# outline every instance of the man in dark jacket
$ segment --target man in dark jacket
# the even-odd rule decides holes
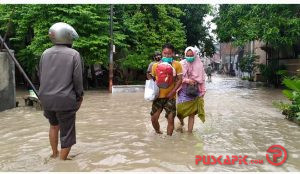
[[[40,82],[39,95],[44,111],[44,116],[48,119],[50,124],[49,137],[50,143],[53,153],[51,157],[57,157],[59,154],[58,147],[58,132],[60,131],[61,150],[59,159],[66,160],[71,149],[71,148],[76,142],[75,123],[76,113],[80,106],[83,99],[82,65],[80,54],[75,50],[71,48],[73,40],[78,38],[78,35],[74,28],[67,24],[59,22],[53,25],[49,30],[49,35],[54,46],[44,51],[41,57],[39,67],[39,74]]]

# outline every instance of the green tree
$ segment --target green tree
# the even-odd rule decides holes
[[[125,41],[129,47],[126,48],[128,53],[126,57],[121,61],[121,65],[127,68],[138,69],[145,69],[151,61],[150,56],[157,50],[161,50],[161,46],[167,42],[173,44],[176,49],[181,52],[183,51],[185,44],[185,36],[184,27],[182,23],[180,22],[179,17],[184,14],[180,9],[172,6],[164,5],[130,5],[124,8],[120,4],[120,6],[116,8],[123,8],[124,13],[122,15],[122,25],[124,29],[123,33],[128,36]]]
[[[235,45],[242,45],[249,41],[256,40],[260,40],[269,43],[275,47],[287,46],[291,46],[299,41],[300,35],[300,5],[296,4],[290,5],[284,4],[276,4],[242,5],[231,5],[225,4],[220,6],[218,15],[215,19],[217,26],[216,32],[221,42],[235,41],[234,42]]]
[[[260,57],[256,55],[252,55],[248,54],[246,55],[240,60],[239,64],[239,68],[240,68],[242,72],[248,72],[250,75],[250,79],[254,78],[253,77],[253,73],[255,69],[258,65],[256,62],[256,60]]]
[[[49,27],[57,22],[65,22],[73,26],[79,34],[80,38],[74,42],[73,47],[79,51],[86,65],[100,64],[104,69],[108,69],[108,63],[109,43],[110,39],[109,32],[109,5],[0,5],[0,33],[7,36],[7,40],[11,48],[15,50],[18,59],[27,72],[31,74],[36,71],[36,67],[43,51],[52,46],[48,34]],[[114,56],[115,64],[115,71],[120,72],[124,70],[133,72],[144,71],[152,59],[151,57],[155,50],[161,50],[162,45],[168,42],[173,44],[178,52],[183,52],[187,43],[191,44],[196,41],[190,39],[198,38],[207,38],[202,26],[204,13],[208,13],[209,9],[207,5],[202,6],[198,5],[199,11],[190,5],[184,8],[174,5],[114,5],[114,42],[117,51]],[[191,21],[193,12],[197,13],[197,18],[201,18],[194,21],[196,28],[187,27],[189,21],[183,22],[183,17],[187,12]],[[197,34],[189,37],[187,42],[187,32]],[[123,73],[117,73],[117,76],[123,77]],[[137,76],[131,75],[133,79]],[[186,8],[192,10],[183,10]]]
[[[108,30],[109,24],[109,5],[16,5],[10,8],[4,7],[1,9],[3,13],[7,12],[11,12],[11,8],[16,8],[12,19],[15,29],[15,35],[9,39],[14,49],[17,50],[17,56],[27,71],[30,72],[34,71],[37,64],[42,53],[45,49],[53,46],[48,37],[48,31],[51,25],[57,22],[65,22],[73,26],[77,31],[80,37],[80,39],[74,42],[74,48],[79,51],[86,64],[107,64],[107,60],[109,39],[109,34]],[[123,39],[123,37],[116,34],[116,40],[117,42]],[[3,33],[6,28],[1,28]]]
[[[180,8],[185,14],[180,17],[181,22],[182,22],[185,27],[186,37],[187,38],[186,43],[188,45],[195,46],[200,46],[205,49],[203,49],[203,53],[205,52],[207,56],[212,56],[215,52],[215,48],[213,44],[213,39],[209,34],[208,27],[204,25],[204,17],[212,12],[212,6],[207,4],[181,4],[179,5],[175,5],[175,6]]]

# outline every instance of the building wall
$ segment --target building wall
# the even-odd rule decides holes
[[[220,54],[219,53],[215,53],[212,57],[212,59],[211,57],[212,62],[218,63],[221,63]]]
[[[236,71],[237,69],[235,68],[237,68],[234,64],[236,61],[236,57],[238,49],[231,44],[233,43],[221,43],[220,53],[221,64],[220,66],[223,70],[225,73],[229,73],[230,69],[230,62],[231,62],[233,70]]]
[[[263,42],[259,41],[254,41],[254,54],[258,55],[259,57],[259,59],[257,63],[262,64],[266,64],[266,52],[260,48],[265,44]]]
[[[225,54],[230,55],[230,48],[231,50],[231,54],[232,54],[236,53],[238,49],[235,47],[229,42],[230,43],[221,43],[221,52],[220,50],[222,56],[223,55],[227,55]]]
[[[15,67],[14,62],[7,56],[9,56],[8,53],[4,52],[0,52],[0,111],[2,111],[8,109],[14,108],[16,104],[16,100],[15,83]]]
[[[254,54],[259,56],[259,59],[257,61],[258,64],[262,64],[266,65],[267,61],[267,59],[266,61],[267,56],[265,51],[260,48],[265,45],[265,43],[261,41],[254,41]],[[254,75],[254,81],[262,81],[262,77],[258,68],[256,68]]]
[[[279,63],[281,65],[285,65],[287,69],[289,75],[299,75],[299,71],[297,70],[300,70],[300,59],[282,59],[284,60],[280,60]]]
[[[295,56],[292,48],[280,48],[279,50],[275,50],[271,55],[269,53],[269,57],[275,59],[279,59],[279,64],[281,65],[285,65],[287,68],[289,75],[299,75],[300,71],[300,59],[298,59]],[[258,60],[255,62],[258,64],[267,64],[267,52],[260,48],[265,47],[265,43],[261,41],[256,40],[256,41],[249,42],[244,45],[244,54],[242,55],[250,54],[254,54],[259,56]],[[221,56],[221,66],[223,66],[225,70],[225,72],[228,72],[230,65],[230,48],[232,47],[231,52],[231,61],[232,63],[236,63],[238,51],[240,51],[232,46],[231,46],[231,43],[221,43],[220,58]],[[260,73],[259,68],[256,68],[254,72],[254,81],[261,81],[262,77]],[[236,71],[237,68],[234,64],[232,69]],[[242,72],[238,72],[239,75]],[[300,47],[300,42],[299,44],[299,49]]]

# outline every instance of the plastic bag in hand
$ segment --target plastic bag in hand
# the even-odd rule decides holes
[[[156,99],[158,97],[159,93],[159,88],[154,81],[155,80],[150,79],[152,80],[146,80],[145,88],[144,99],[148,101],[152,101]]]

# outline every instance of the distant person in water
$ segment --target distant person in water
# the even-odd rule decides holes
[[[208,81],[211,82],[212,80],[211,81],[212,71],[212,66],[209,64],[206,70],[206,73],[208,77]]]
[[[48,119],[50,124],[49,137],[50,144],[52,149],[52,153],[51,157],[55,158],[59,156],[58,145],[58,134],[60,130],[61,149],[60,154],[60,159],[66,160],[70,151],[72,146],[76,144],[75,121],[77,111],[80,107],[83,99],[82,65],[80,54],[75,50],[71,48],[74,39],[78,38],[78,34],[73,27],[65,23],[60,22],[51,26],[49,33],[50,38],[54,46],[44,51],[41,57],[39,65],[39,76],[40,82],[39,95],[44,111],[44,116]]]
[[[153,127],[156,133],[161,134],[160,125],[158,121],[163,108],[166,112],[165,116],[168,121],[167,130],[167,135],[172,135],[174,128],[174,119],[176,115],[176,90],[180,87],[182,80],[182,67],[179,62],[174,60],[174,53],[175,51],[173,45],[169,44],[165,44],[162,48],[162,60],[156,63],[152,67],[152,74],[159,89],[159,97],[153,101],[151,113],[151,119]]]

